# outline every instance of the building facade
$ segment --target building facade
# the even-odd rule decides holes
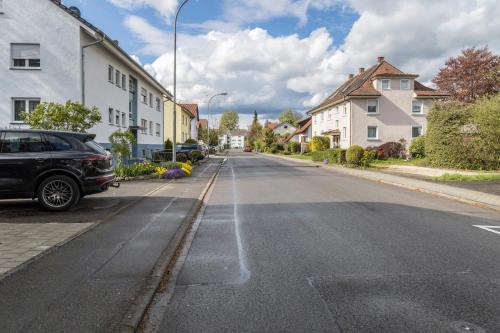
[[[188,109],[177,103],[176,108],[176,143],[183,143],[188,139],[192,138],[191,129],[191,121],[194,116],[191,113]],[[173,115],[174,105],[172,99],[167,99],[165,102],[165,118],[164,122],[165,126],[165,140],[170,139],[173,143]]]
[[[227,147],[233,149],[241,149],[245,147],[245,138],[247,134],[247,132],[248,131],[239,129],[237,130],[227,131],[226,133],[219,135],[219,146],[222,146]]]
[[[273,131],[275,134],[287,136],[293,133],[297,130],[297,128],[287,121],[280,122],[282,123],[277,124]]]
[[[427,124],[426,115],[435,100],[445,98],[449,95],[425,86],[416,80],[419,75],[405,73],[386,61],[383,57],[379,57],[377,64],[367,70],[360,68],[357,75],[350,74],[347,81],[343,84],[322,103],[308,112],[312,119],[312,136],[326,135],[330,137],[331,147],[347,148],[353,145],[359,145],[363,147],[378,146],[386,142],[405,142],[409,144],[412,139],[425,133]]]
[[[137,144],[133,146],[133,156],[150,157],[153,151],[162,149],[164,138],[163,128],[164,120],[163,100],[170,96],[169,92],[149,74],[110,38],[101,31],[82,18],[78,9],[74,7],[68,8],[56,0],[18,0],[3,2],[3,10],[0,16],[0,79],[10,84],[2,84],[0,91],[0,127],[28,127],[22,122],[21,113],[32,111],[38,103],[47,102],[63,103],[69,100],[81,103],[89,107],[96,106],[102,115],[102,122],[93,127],[88,132],[96,134],[96,141],[110,149],[108,137],[115,131],[131,130],[137,140]]]

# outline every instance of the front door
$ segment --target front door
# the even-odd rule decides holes
[[[337,148],[340,147],[340,135],[333,135],[332,138],[332,146],[333,148]]]
[[[21,194],[33,193],[35,189],[35,183],[38,175],[52,166],[51,153],[45,150],[45,145],[41,134],[30,132],[5,132],[0,142],[0,195],[4,197],[15,197]]]

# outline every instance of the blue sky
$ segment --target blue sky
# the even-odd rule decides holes
[[[257,110],[262,119],[276,119],[279,113],[288,108],[304,112],[319,103],[360,67],[369,68],[380,55],[403,71],[420,74],[419,81],[428,85],[449,57],[456,56],[466,47],[487,45],[497,54],[500,50],[500,7],[497,0],[422,0],[416,1],[384,0],[191,0],[181,13],[178,60],[178,93],[182,101],[198,102],[204,114],[209,96],[223,91],[229,93],[229,97],[217,99],[213,110],[218,114],[227,109],[239,111],[242,127],[250,123],[252,111]],[[119,41],[121,46],[132,55],[138,56],[143,66],[171,91],[172,87],[172,29],[171,20],[178,0],[63,0],[64,4],[79,6],[82,16]]]

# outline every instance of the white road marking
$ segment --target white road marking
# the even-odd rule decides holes
[[[494,226],[476,225],[472,225],[475,227],[491,232],[496,234],[500,234],[500,226]],[[497,229],[499,230],[494,230]]]
[[[240,283],[245,283],[250,277],[250,272],[248,269],[245,251],[242,244],[241,234],[240,227],[240,222],[238,216],[237,192],[236,189],[236,178],[233,167],[231,166],[232,177],[233,193],[233,210],[235,229],[235,233],[237,244],[238,252],[238,256],[240,271]]]

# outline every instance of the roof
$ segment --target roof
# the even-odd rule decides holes
[[[275,129],[276,128],[278,124],[273,122],[269,121],[267,125],[267,128],[271,129]]]
[[[373,87],[372,80],[374,79],[383,77],[414,78],[418,77],[418,74],[405,73],[400,70],[382,58],[377,64],[371,67],[346,81],[321,103],[307,112],[309,115],[335,105],[352,98],[365,98],[381,96],[380,92]],[[415,80],[415,92],[418,97],[422,96],[437,97],[449,96],[443,92],[439,92],[431,88],[427,87]]]
[[[198,104],[194,103],[180,103],[179,105],[185,109],[190,113],[192,114],[194,118],[199,119],[199,117]]]
[[[281,126],[282,125],[287,124],[292,127],[296,128],[296,126],[295,126],[288,121],[287,122],[286,120],[276,125],[274,129],[275,129]]]
[[[199,126],[202,128],[208,128],[208,119],[199,119]]]
[[[287,142],[291,140],[295,135],[298,135],[303,133],[307,131],[308,129],[312,124],[312,118],[310,117],[305,119],[300,122],[301,126],[291,135],[287,138],[286,138],[285,142]],[[306,120],[307,120],[305,123],[303,122]]]
[[[112,48],[116,50],[129,61],[132,63],[136,70],[137,70],[147,78],[164,94],[171,99],[173,97],[171,93],[149,73],[129,55],[126,51],[121,48],[116,41],[112,39],[108,36],[101,30],[89,22],[74,13],[59,0],[48,0],[57,6],[89,29],[103,36],[106,43],[105,45]]]
[[[226,134],[232,136],[246,136],[248,131],[244,129],[237,129],[235,130],[227,131]]]

